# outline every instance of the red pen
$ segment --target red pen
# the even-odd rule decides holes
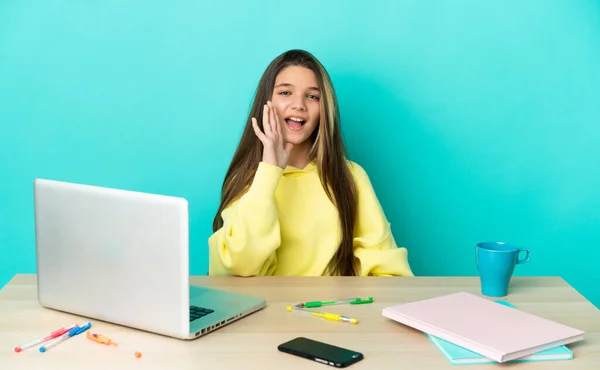
[[[56,338],[64,334],[78,325],[73,324],[72,325],[57,330],[52,332],[46,336],[33,340],[27,343],[17,347],[15,347],[15,352],[20,352],[26,349],[30,348],[48,340]]]

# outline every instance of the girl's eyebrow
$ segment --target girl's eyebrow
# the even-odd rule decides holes
[[[282,87],[287,87],[294,86],[293,84],[289,83],[281,83],[277,85],[276,84],[275,88]],[[315,90],[319,92],[321,90],[317,87],[308,87],[309,90]]]

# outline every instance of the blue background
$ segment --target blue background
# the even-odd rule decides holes
[[[532,262],[517,267],[515,275],[559,275],[599,306],[600,214],[600,4],[596,1],[361,1],[284,2],[202,1],[45,1],[3,0],[0,7],[0,287],[16,273],[35,273],[35,248],[32,191],[33,179],[39,177],[187,197],[191,208],[191,273],[204,274],[207,268],[207,242],[223,176],[235,148],[258,81],[265,67],[276,55],[290,48],[304,48],[315,54],[330,72],[340,100],[344,133],[352,159],[365,167],[389,218],[398,244],[406,247],[416,275],[476,275],[474,244],[488,239],[512,242],[532,250]]]

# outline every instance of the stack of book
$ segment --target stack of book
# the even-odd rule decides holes
[[[460,292],[439,297],[383,308],[382,316],[424,332],[449,361],[454,364],[499,363],[514,361],[534,361],[567,360],[573,358],[573,354],[566,345],[583,339],[584,332],[567,326],[517,309],[507,301],[494,301],[465,292]]]

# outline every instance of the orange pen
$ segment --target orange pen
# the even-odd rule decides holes
[[[128,348],[113,341],[109,338],[103,335],[98,334],[87,331],[86,337],[90,339],[102,344],[108,345],[112,345],[136,357],[136,358],[140,358],[142,356],[141,352],[135,351]]]

